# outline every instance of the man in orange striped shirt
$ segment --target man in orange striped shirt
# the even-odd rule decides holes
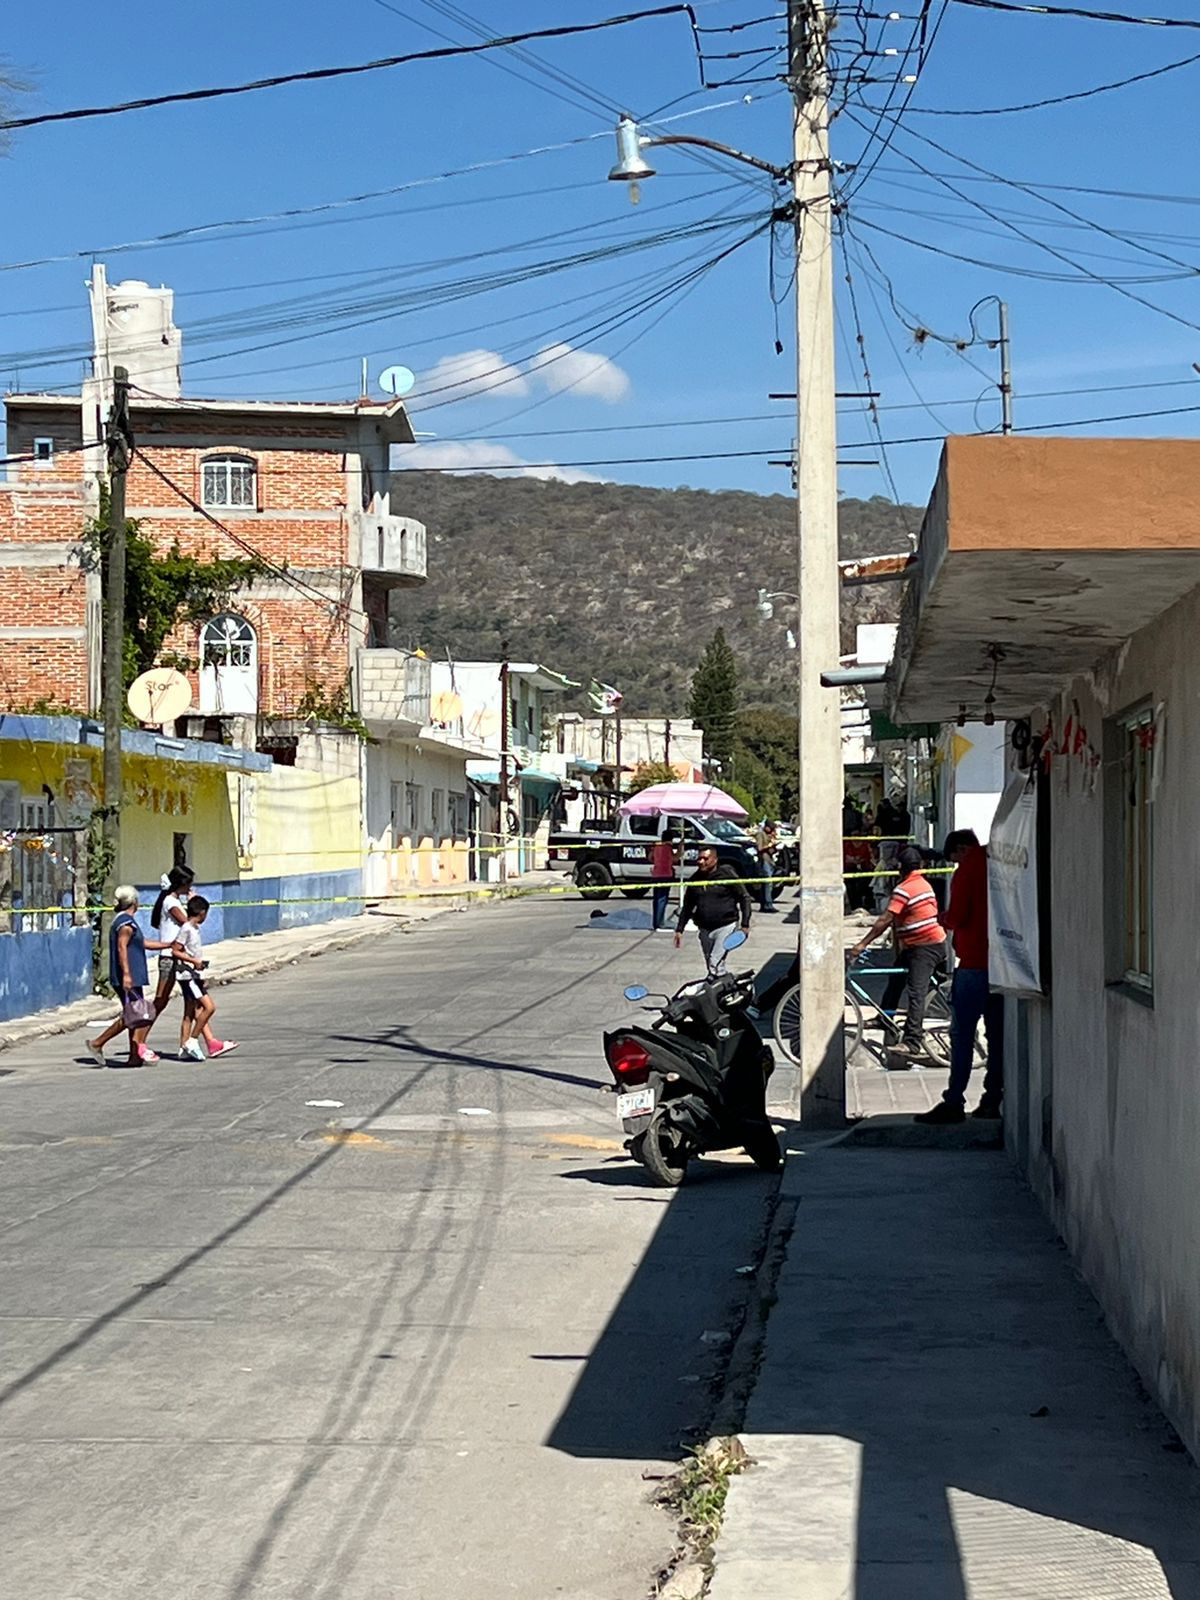
[[[899,974],[890,980],[883,1001],[884,1009],[891,1010],[899,999],[901,989],[907,987],[905,1023],[901,1042],[892,1053],[913,1056],[924,1054],[924,1012],[933,975],[944,965],[946,954],[946,934],[939,920],[937,901],[932,886],[922,872],[923,861],[920,850],[907,845],[898,854],[899,875],[886,909],[848,954],[859,957],[874,940],[890,929],[896,930],[901,961],[908,975]]]

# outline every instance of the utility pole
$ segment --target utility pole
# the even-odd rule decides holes
[[[1008,314],[1008,304],[1002,300],[997,300],[999,328],[999,348],[1001,368],[1000,391],[1002,406],[1002,433],[1009,436],[1013,431],[1012,387]]]
[[[126,477],[133,446],[129,409],[129,381],[127,369],[117,366],[113,373],[113,397],[106,433],[109,502],[103,654],[103,798],[104,838],[108,853],[107,886],[111,890],[117,879],[122,795],[121,739],[124,705],[123,669],[124,661],[126,557]]]
[[[834,333],[833,217],[828,121],[828,21],[822,0],[788,0],[789,85],[794,100],[794,193],[796,234],[798,613],[797,638],[799,759],[798,780],[799,979],[801,994],[801,1065],[792,1103],[806,1126],[840,1125],[845,1119],[843,894],[841,825],[842,778],[839,692],[821,687],[820,676],[840,658]]]
[[[508,825],[509,799],[510,719],[510,667],[508,642],[504,641],[501,646],[503,659],[500,668],[500,690],[501,698],[500,731],[501,740],[498,831],[499,839],[499,882],[503,884],[507,883],[509,830]]]

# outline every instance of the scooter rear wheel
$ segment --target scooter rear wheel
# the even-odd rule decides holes
[[[688,1156],[682,1137],[665,1116],[663,1110],[654,1113],[644,1134],[640,1138],[638,1158],[656,1184],[665,1187],[678,1187],[686,1175]]]

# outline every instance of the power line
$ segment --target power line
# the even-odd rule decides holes
[[[884,475],[894,503],[900,508],[901,503],[895,478],[886,452],[881,423],[874,396],[874,385],[867,353],[864,328],[858,305],[857,295],[849,257],[843,236],[843,268],[854,325],[856,342],[863,373],[865,391],[869,397],[867,407],[883,466]],[[901,509],[901,518],[905,527],[905,532],[911,543],[913,536],[906,514]]]
[[[247,554],[260,563],[277,578],[297,590],[304,598],[329,610],[334,618],[348,618],[351,609],[347,602],[333,600],[286,568],[273,562],[259,549],[234,531],[213,514],[167,474],[139,447],[134,447],[133,455],[195,512],[215,527]]]
[[[965,194],[947,179],[938,177],[936,181],[961,200],[977,209],[1027,243],[1043,251],[1072,268],[1075,274],[1092,282],[1110,288],[1130,300],[1194,331],[1200,331],[1200,325],[1168,309],[1146,299],[1118,282],[1095,273],[1068,255],[1004,218],[979,201]],[[933,173],[906,151],[904,157],[928,177],[934,177]],[[940,146],[934,146],[953,159],[962,161],[964,165],[970,166],[974,164],[945,150]],[[878,224],[864,224],[885,233],[891,230],[881,229]],[[939,250],[935,252],[954,257],[956,252]],[[933,142],[920,135],[912,135],[928,143]],[[997,270],[1014,270],[1000,266]],[[905,241],[917,245],[918,241],[909,240]],[[933,248],[921,243],[920,248]],[[857,122],[856,118],[850,113],[851,119]],[[967,261],[972,258],[958,257]]]
[[[1200,62],[1200,53],[1148,71],[1141,72],[1122,79],[1104,83],[1082,90],[1019,104],[1005,106],[946,108],[912,107],[910,115],[949,117],[974,117],[1012,114],[1050,107],[1092,98],[1097,95],[1151,80]],[[875,107],[866,107],[874,112]]]
[[[694,31],[697,23],[691,3],[677,3],[606,18],[587,23],[567,24],[488,39],[474,44],[448,45],[344,66],[319,68],[262,78],[233,85],[217,86],[146,97],[102,106],[84,107],[20,118],[0,120],[0,131],[9,131],[90,118],[115,115],[167,105],[210,100],[261,91],[290,84],[330,80],[380,71],[419,61],[448,59],[502,49],[533,40],[585,35],[649,19],[678,15],[686,15]]]
[[[955,3],[990,10],[1054,17],[1062,17],[1155,27],[1200,30],[1200,20],[1143,16],[1075,7],[1017,3],[1013,0],[955,0]]]

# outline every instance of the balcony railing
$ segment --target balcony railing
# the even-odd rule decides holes
[[[358,514],[362,568],[376,581],[392,586],[422,583],[427,577],[426,558],[427,536],[425,526],[415,519],[395,514],[390,511],[390,493],[374,495],[368,508]]]
[[[418,731],[430,721],[431,663],[426,659],[401,650],[378,648],[361,648],[358,653],[359,713],[368,725],[384,732],[402,729]]]

